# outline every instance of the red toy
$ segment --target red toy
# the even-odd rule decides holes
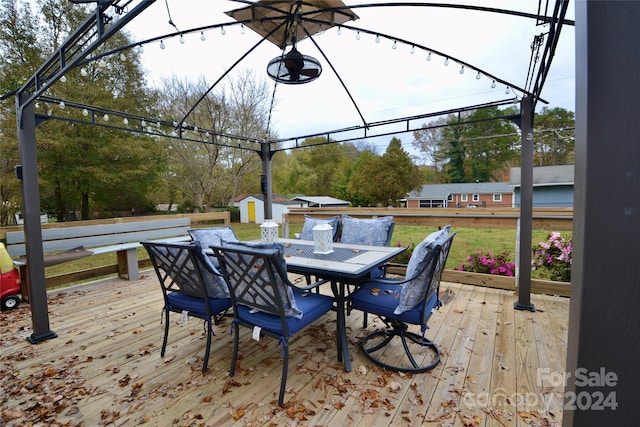
[[[18,296],[20,292],[20,279],[19,270],[15,268],[11,259],[3,243],[0,243],[0,294],[1,310],[7,310],[17,308],[21,300]]]

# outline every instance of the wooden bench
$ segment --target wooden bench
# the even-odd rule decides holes
[[[45,258],[45,265],[52,265],[87,256],[115,252],[117,256],[117,273],[119,277],[128,280],[137,280],[139,277],[137,251],[142,240],[154,240],[174,242],[191,240],[188,231],[191,225],[189,218],[150,220],[83,226],[77,226],[42,229],[42,241]],[[6,247],[15,264],[20,269],[22,294],[26,296],[28,290],[26,260],[26,248],[24,231],[6,232]]]

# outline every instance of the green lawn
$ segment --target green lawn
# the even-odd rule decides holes
[[[507,249],[510,253],[511,261],[515,261],[515,247],[516,231],[511,229],[460,228],[454,230],[457,234],[453,243],[447,264],[447,268],[457,268],[465,261],[467,256],[477,251],[499,253]],[[46,268],[46,276],[52,276],[73,271],[115,263],[115,254],[106,254],[88,257],[72,262]],[[399,242],[404,245],[418,243],[435,229],[424,226],[410,226],[396,225],[391,241],[394,246]],[[232,227],[240,240],[251,240],[260,238],[260,226],[256,224],[247,224],[233,223]],[[532,242],[534,246],[547,239],[548,231],[534,231]],[[291,225],[289,235],[294,238],[294,233],[301,231],[301,225]],[[546,278],[545,272],[533,271],[532,278]],[[138,253],[140,259],[148,258],[146,252],[141,248]],[[569,237],[571,233],[563,233]]]

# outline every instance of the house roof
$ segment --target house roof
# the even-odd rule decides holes
[[[559,165],[555,166],[533,167],[533,186],[566,185],[574,185],[574,165]],[[520,187],[521,183],[521,167],[515,167],[511,169],[509,185],[515,187]]]
[[[334,207],[346,207],[350,206],[350,202],[335,198],[326,196],[304,196],[300,195],[290,200],[294,201],[305,202],[309,204],[309,207],[325,207],[329,206]]]
[[[419,199],[446,200],[450,194],[497,194],[512,193],[512,190],[507,182],[490,182],[486,183],[459,183],[437,184],[430,184],[424,185],[418,190],[414,190],[408,194],[407,199]]]

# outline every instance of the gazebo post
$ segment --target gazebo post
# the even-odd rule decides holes
[[[264,203],[264,219],[273,219],[272,214],[272,182],[271,163],[271,159],[274,153],[270,149],[270,142],[263,142],[261,145],[261,150],[259,153],[262,160],[262,170],[263,172],[261,178],[261,191],[263,195]]]
[[[24,219],[24,230],[26,243],[28,287],[29,299],[32,315],[33,332],[27,339],[32,343],[36,343],[57,337],[56,333],[50,330],[47,300],[42,241],[42,233],[40,219],[40,197],[38,179],[36,140],[35,128],[36,128],[34,105],[33,101],[22,105],[30,96],[29,92],[19,93],[16,99],[18,136],[19,151],[21,164],[18,168],[17,175],[22,181],[22,194],[23,202],[22,207]]]
[[[521,133],[521,173],[520,196],[520,219],[518,260],[517,291],[518,299],[514,304],[514,309],[536,311],[530,299],[531,287],[532,217],[533,165],[533,97],[529,95],[524,97],[521,102],[521,119],[520,123]]]

